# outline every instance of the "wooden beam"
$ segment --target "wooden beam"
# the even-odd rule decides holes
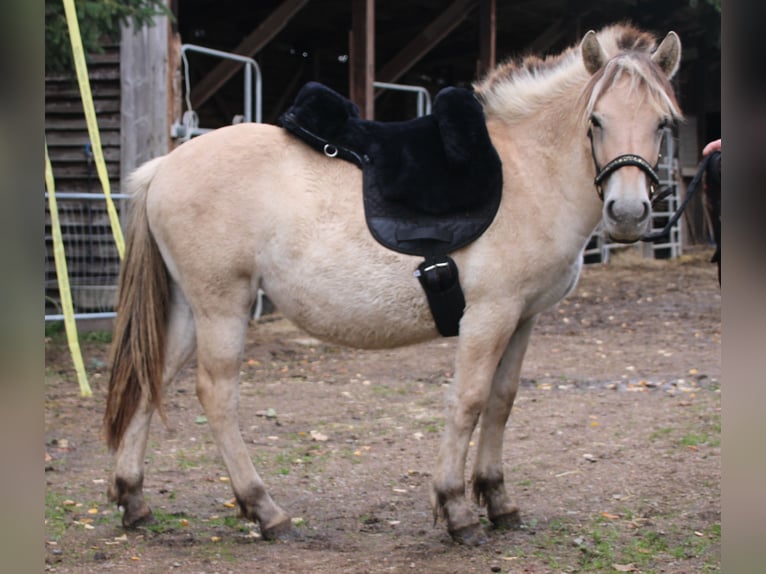
[[[122,29],[122,40],[120,44],[120,74],[121,100],[119,104],[121,128],[120,168],[121,186],[131,171],[149,159],[168,153],[170,144],[168,77],[167,60],[169,56],[169,26],[165,16],[157,18],[155,26],[136,28],[132,22]]]
[[[255,30],[251,33],[235,48],[234,53],[248,57],[252,57],[274,38],[301,9],[307,4],[309,0],[284,0],[276,9],[267,16]],[[203,104],[227,81],[242,67],[241,63],[223,60],[192,89],[191,97],[192,107],[197,108]]]
[[[411,68],[436,45],[462,22],[476,6],[477,0],[455,0],[416,37],[386,64],[382,68],[378,73],[376,79],[382,82],[395,82]]]
[[[362,117],[366,119],[374,119],[374,98],[373,85],[375,78],[375,0],[352,0],[352,28],[349,39],[349,90],[351,100],[359,107]]]
[[[477,67],[477,77],[482,77],[496,66],[496,0],[481,0],[480,5],[479,40],[479,59]]]

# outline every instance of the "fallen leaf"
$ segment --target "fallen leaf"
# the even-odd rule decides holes
[[[601,516],[610,520],[615,520],[620,518],[620,516],[618,515],[612,514],[608,512],[603,512],[602,511]]]
[[[206,424],[208,421],[207,417],[205,415],[201,415],[197,417],[196,416],[195,423],[198,424]]]
[[[639,570],[634,564],[630,563],[631,564],[611,564],[615,571],[622,572],[635,572]]]
[[[222,538],[217,536],[213,536],[210,538],[211,542],[219,542],[221,539]]]
[[[324,442],[328,440],[328,436],[316,430],[311,430],[309,434],[310,434],[311,439],[318,442]]]

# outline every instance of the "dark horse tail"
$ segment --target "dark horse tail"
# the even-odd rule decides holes
[[[106,409],[103,422],[106,442],[111,451],[118,449],[129,425],[138,409],[157,408],[164,420],[162,405],[162,390],[166,323],[168,315],[170,286],[168,272],[148,225],[146,209],[147,191],[163,159],[158,158],[143,165],[132,174],[128,181],[127,190],[131,195],[131,210],[126,236],[126,249],[119,276],[117,302],[110,361],[111,368]]]

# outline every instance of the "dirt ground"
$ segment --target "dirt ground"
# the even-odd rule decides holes
[[[242,370],[240,423],[255,464],[277,502],[292,514],[303,539],[287,544],[261,541],[256,526],[237,517],[225,470],[194,392],[194,368],[189,366],[167,396],[169,429],[155,419],[146,456],[145,492],[157,518],[155,525],[127,532],[120,527],[120,513],[104,496],[112,460],[99,436],[105,394],[107,345],[105,333],[91,333],[82,343],[94,398],[81,399],[64,340],[59,333],[46,338],[45,419],[46,455],[46,572],[320,573],[663,572],[720,572],[721,476],[721,295],[710,250],[701,250],[672,261],[639,259],[628,253],[605,265],[586,266],[576,292],[540,317],[522,372],[522,386],[506,432],[505,480],[522,513],[523,529],[489,532],[489,543],[471,549],[452,543],[442,522],[434,527],[428,492],[443,419],[444,394],[452,375],[453,338],[408,348],[373,352],[326,345],[297,330],[277,314],[266,316],[251,331]]]

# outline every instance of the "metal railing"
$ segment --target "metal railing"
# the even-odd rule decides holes
[[[116,280],[119,270],[119,255],[107,219],[105,205],[93,207],[92,202],[105,202],[105,195],[101,193],[67,192],[56,192],[56,196],[63,229],[64,254],[66,258],[76,320],[91,319],[106,319],[115,317],[114,300],[116,293]],[[44,317],[45,322],[64,320],[64,315],[60,312],[61,304],[57,296],[59,287],[54,266],[47,261],[52,258],[52,239],[46,235],[46,270],[45,289],[46,311]],[[128,200],[129,194],[111,194],[114,200]],[[49,194],[45,192],[46,200]]]
[[[244,122],[262,123],[262,80],[260,68],[253,58],[192,44],[183,44],[181,48],[181,57],[184,69],[186,111],[183,114],[181,121],[176,121],[171,127],[171,137],[181,139],[188,139],[194,136],[211,131],[211,129],[199,127],[197,117],[191,105],[191,92],[189,66],[187,52],[193,52],[219,58],[244,63],[244,109],[243,114]]]
[[[374,82],[373,85],[376,88],[385,89],[395,91],[412,92],[417,94],[417,118],[431,113],[431,100],[429,92],[423,87],[419,86],[381,82]]]

